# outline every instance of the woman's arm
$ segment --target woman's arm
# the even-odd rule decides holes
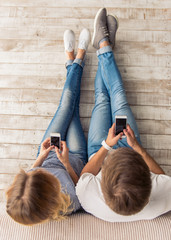
[[[58,159],[62,162],[66,169],[73,181],[76,186],[76,182],[77,183],[79,178],[78,177],[71,165],[69,161],[69,149],[67,147],[66,142],[62,141],[61,142],[61,153],[57,147],[55,147],[55,149]]]
[[[81,173],[81,176],[84,173],[88,172],[89,173],[93,173],[91,174],[96,175],[98,174],[100,170],[104,160],[108,152],[109,151],[102,146],[96,154],[92,157],[90,161],[86,164]],[[114,133],[115,125],[114,123],[110,129],[109,128],[108,136],[106,140],[106,144],[111,147],[117,144],[118,140],[122,137],[123,133],[121,133],[116,136],[115,135]]]
[[[129,125],[127,125],[127,129],[125,131],[124,129],[125,136],[126,134],[128,144],[137,152],[141,155],[148,166],[151,172],[155,173],[156,174],[165,174],[161,167],[156,163],[156,162],[145,150],[137,141],[135,135],[133,131]]]
[[[34,164],[33,163],[32,168],[38,167],[42,165],[43,162],[47,157],[49,153],[54,147],[55,146],[50,146],[50,138],[47,138],[41,145],[40,153]]]

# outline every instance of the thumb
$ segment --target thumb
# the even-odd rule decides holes
[[[122,132],[118,134],[115,138],[117,141],[122,137],[123,133]]]
[[[47,152],[48,154],[54,147],[55,146],[51,146],[46,150]]]
[[[129,132],[125,129],[123,131],[126,137],[129,137],[130,136]]]

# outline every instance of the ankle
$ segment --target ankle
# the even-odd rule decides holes
[[[83,61],[86,51],[83,49],[79,49],[78,47],[78,51],[76,57],[78,59],[82,59]]]
[[[74,54],[74,50],[71,52],[66,51],[67,60],[74,60],[75,58]]]
[[[104,41],[100,43],[99,47],[102,48],[106,46],[110,46],[110,45],[109,41]]]

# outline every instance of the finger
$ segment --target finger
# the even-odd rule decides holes
[[[55,151],[57,155],[58,159],[61,155],[59,151],[58,147],[55,146]]]
[[[67,148],[66,147],[66,141],[63,141],[63,147]]]
[[[134,136],[134,132],[132,128],[131,128],[129,124],[128,125],[128,131],[133,138]]]
[[[63,144],[63,150],[64,152],[68,151],[67,145],[65,141]]]
[[[63,149],[64,141],[61,141],[60,146],[60,150],[63,151]]]
[[[43,143],[49,143],[50,142],[50,138],[46,138]]]
[[[119,133],[119,134],[115,136],[115,139],[118,141],[121,137],[122,139],[123,133],[123,132]]]
[[[115,129],[115,123],[113,123],[111,128],[114,129]]]
[[[131,132],[133,131],[129,124],[127,124],[127,130]]]
[[[48,147],[46,151],[49,153],[54,147],[55,146],[50,146],[49,149]]]
[[[130,135],[131,134],[127,131],[129,130],[124,129],[123,131],[126,137],[129,137]]]

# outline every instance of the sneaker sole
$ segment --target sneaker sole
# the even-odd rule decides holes
[[[99,11],[97,13],[95,17],[94,24],[94,31],[92,39],[92,46],[94,44],[94,40],[96,35],[96,25],[97,19],[100,13],[103,8],[99,9]]]
[[[113,15],[116,20],[117,24],[117,30],[119,27],[119,20],[117,16],[115,15]]]
[[[119,20],[117,16],[115,15],[108,14],[110,15],[107,16],[111,16],[115,18],[117,25],[117,30],[119,27]]]

